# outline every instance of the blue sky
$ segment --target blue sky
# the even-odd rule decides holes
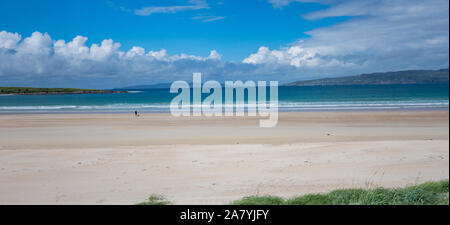
[[[13,1],[1,1],[0,6],[0,28],[12,32],[17,32],[26,37],[35,31],[47,32],[55,39],[69,40],[78,35],[89,37],[87,44],[99,43],[104,39],[112,39],[122,44],[125,49],[138,45],[148,49],[165,49],[172,54],[180,52],[190,54],[207,56],[212,48],[223,54],[223,59],[240,61],[263,45],[272,48],[279,48],[298,39],[308,37],[304,32],[320,27],[327,26],[346,19],[340,17],[314,21],[302,18],[301,15],[314,11],[327,8],[327,6],[319,3],[294,3],[290,6],[282,9],[273,7],[268,1],[258,0],[251,1],[229,0],[221,1],[213,0],[207,1],[209,8],[182,11],[174,13],[157,13],[147,16],[139,16],[132,12],[126,10],[140,9],[149,6],[159,6],[190,5],[187,1],[172,1],[150,0],[127,1],[123,0],[96,1],[80,4],[79,0],[17,0]]]
[[[281,82],[373,72],[410,69],[435,69],[448,67],[448,0],[369,0],[365,1],[351,0],[309,0],[175,0],[171,1],[153,0],[104,0],[84,2],[73,0],[1,0],[0,5],[0,85],[55,86],[64,86],[106,88],[140,84],[149,84],[189,78],[193,72],[203,72],[208,79],[224,80],[231,79],[277,80]]]

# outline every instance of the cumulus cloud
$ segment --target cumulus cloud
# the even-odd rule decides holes
[[[47,34],[48,38],[47,48],[52,48],[56,56],[54,57],[62,57],[68,60],[87,60],[100,61],[108,59],[115,54],[123,54],[118,51],[120,47],[120,43],[114,43],[114,41],[110,39],[104,40],[102,41],[101,45],[93,44],[90,48],[85,45],[88,37],[78,36],[71,41],[67,43],[63,40],[57,40],[52,46],[52,42],[49,36]],[[40,35],[39,31],[32,34]],[[129,51],[135,51],[134,48]]]
[[[167,51],[164,49],[163,49],[159,51],[152,51],[148,52],[147,56],[153,57],[154,58],[158,60],[164,60],[168,58]]]
[[[319,49],[309,48],[304,48],[300,46],[291,46],[293,47],[288,47],[278,50],[271,50],[266,47],[260,47],[257,53],[252,54],[242,61],[245,63],[254,64],[278,64],[289,65],[297,67],[316,67],[323,66],[321,67],[336,66],[351,66],[354,64],[351,62],[342,62],[334,58],[330,59],[326,57],[321,57],[319,54]]]
[[[51,53],[51,46],[52,42],[50,36],[46,33],[43,34],[39,32],[34,32],[31,37],[28,37],[24,39],[18,47],[19,52],[22,54],[45,55]]]
[[[432,0],[428,1],[416,0],[404,0],[392,1],[388,0],[366,1],[353,0],[332,4],[326,9],[303,15],[306,19],[315,20],[331,17],[352,16],[356,17],[333,26],[316,29],[306,33],[311,37],[277,50],[271,50],[263,46],[255,53],[243,60],[244,63],[255,64],[275,64],[289,65],[301,68],[328,67],[345,67],[357,71],[361,70],[372,71],[395,69],[442,67],[448,67],[449,29],[449,2],[445,0]],[[292,1],[270,0],[276,6],[285,5]]]
[[[182,53],[173,55],[169,55],[165,49],[157,51],[146,51],[143,47],[135,46],[125,52],[120,50],[120,44],[110,39],[104,40],[99,44],[86,45],[88,37],[77,36],[70,41],[60,40],[54,40],[46,33],[36,32],[22,40],[20,34],[0,31],[0,84],[27,84],[45,86],[54,84],[63,86],[120,87],[126,84],[166,82],[176,79],[187,78],[195,71],[210,71],[210,74],[214,74],[214,69],[223,66],[221,55],[216,50],[212,50],[208,56],[200,56]]]
[[[0,34],[0,48],[2,48],[11,49],[16,47],[18,42],[21,40],[21,35],[20,35],[17,33],[10,33],[5,31],[1,31]]]

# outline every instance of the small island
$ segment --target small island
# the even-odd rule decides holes
[[[93,94],[116,93],[125,93],[122,91],[102,90],[90,89],[86,89],[64,88],[44,88],[22,87],[0,87],[0,95],[43,95],[66,94]]]

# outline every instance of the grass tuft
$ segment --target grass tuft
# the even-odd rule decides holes
[[[422,184],[400,188],[394,188],[388,189],[384,188],[362,189],[344,189],[332,191],[328,193],[316,194],[309,194],[288,199],[275,196],[253,196],[245,197],[239,200],[231,202],[232,205],[449,205],[449,180],[434,182],[427,182]],[[137,205],[169,205],[173,204],[164,197],[160,195],[153,194],[144,202]]]
[[[161,195],[152,194],[147,200],[147,201],[136,204],[139,205],[169,205],[173,204],[171,202],[167,200]]]
[[[449,205],[449,183],[448,179],[443,181],[435,182],[429,182],[418,185],[401,188],[388,189],[384,188],[377,188],[365,190],[363,189],[348,189],[336,190],[328,193],[318,194],[310,194],[296,197],[289,199],[284,199],[280,197],[272,196],[256,196],[246,197],[240,200],[232,202],[233,205]]]
[[[243,199],[230,203],[233,205],[280,205],[284,203],[284,199],[280,197],[272,196],[252,196],[248,197],[244,197]]]

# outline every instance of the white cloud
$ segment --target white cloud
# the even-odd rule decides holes
[[[192,19],[197,20],[201,20],[203,22],[211,22],[225,19],[227,17],[223,16],[206,15],[200,15],[198,16],[192,17]]]
[[[221,56],[222,58],[221,54],[220,54],[215,50],[213,50],[210,52],[210,56],[209,54],[208,59],[217,60],[221,60]]]
[[[124,54],[120,52],[119,53],[120,43],[115,43],[112,39],[103,40],[101,44],[102,45],[94,44],[90,47],[86,46],[85,44],[88,39],[87,37],[79,36],[76,37],[71,41],[67,43],[63,40],[59,40],[55,42],[52,47],[50,38],[47,34],[48,41],[47,48],[53,48],[55,53],[55,57],[62,57],[68,60],[89,60],[100,61],[105,60],[117,54]],[[138,51],[135,46],[129,53],[134,51]],[[40,32],[34,32],[38,34]]]
[[[115,54],[120,53],[119,56],[123,54],[117,50],[120,48],[120,43],[116,43],[111,39],[106,39],[108,40],[103,40],[100,46],[96,44],[93,44],[90,49],[90,55],[92,59],[97,60],[103,60],[107,59]]]
[[[282,64],[289,65],[297,67],[306,67],[329,66],[334,66],[339,62],[332,60],[334,61],[329,61],[323,60],[318,57],[316,57],[318,53],[316,49],[303,48],[300,46],[294,46],[290,47],[277,50],[271,50],[266,47],[260,47],[257,53],[251,55],[247,58],[243,60],[244,63],[255,64],[260,64],[264,63],[269,64]]]
[[[20,35],[17,33],[10,33],[5,31],[1,31],[0,34],[0,48],[4,48],[9,49],[14,48],[18,45],[17,44],[21,39],[21,35]]]
[[[54,45],[55,51],[56,53],[61,55],[65,57],[87,58],[88,58],[89,52],[90,51],[89,47],[85,46],[85,44],[88,39],[88,38],[81,36],[77,36],[70,42],[66,44],[65,40],[60,40],[56,41]]]
[[[349,67],[354,70],[376,71],[394,69],[406,69],[438,67],[448,67],[449,4],[448,0],[431,0],[427,1],[415,0],[404,0],[392,1],[388,0],[370,1],[359,1],[353,0],[331,5],[327,9],[304,15],[307,19],[320,19],[339,16],[359,16],[336,25],[317,29],[307,32],[311,37],[300,41],[290,46],[276,50],[271,50],[263,46],[255,53],[243,60],[244,63],[255,64],[268,64],[289,65],[301,68],[332,67]],[[291,1],[270,1],[276,5],[282,5]]]
[[[141,47],[133,46],[132,49],[131,49],[126,53],[126,57],[131,58],[135,57],[136,56],[141,56],[145,55],[145,49]]]
[[[134,14],[141,16],[147,16],[156,13],[175,13],[180,11],[197,10],[209,8],[207,3],[206,0],[189,0],[187,5],[164,6],[156,6],[142,7],[144,8],[134,10]]]
[[[166,57],[165,60],[172,61],[182,60],[186,59],[199,61],[212,60],[221,60],[221,56],[216,50],[212,50],[209,56],[205,57],[198,56],[185,54],[183,53],[178,55],[174,55],[170,57]]]
[[[49,54],[51,51],[51,47],[52,41],[49,35],[46,33],[43,34],[39,32],[33,32],[31,36],[26,38],[22,41],[18,47],[18,49],[21,54],[39,54],[37,55],[45,54]]]
[[[288,5],[293,2],[330,2],[331,0],[298,0],[269,0],[269,3],[273,5],[274,8],[281,8]]]
[[[207,18],[202,21],[204,22],[211,22],[225,19],[227,17],[221,16],[216,16],[208,18]]]
[[[152,51],[148,52],[147,56],[153,57],[154,58],[158,60],[166,60],[168,58],[167,51],[164,49],[163,49],[159,51]]]
[[[161,82],[176,79],[177,77],[190,76],[193,71],[214,71],[214,67],[223,65],[221,56],[216,50],[212,50],[208,56],[200,56],[182,53],[173,55],[168,55],[165,49],[158,51],[147,51],[143,47],[135,46],[126,52],[120,51],[120,44],[110,39],[104,40],[99,44],[86,45],[88,37],[77,36],[68,42],[64,40],[54,40],[46,33],[36,32],[22,41],[20,34],[0,31],[0,84],[24,84],[28,83],[32,86],[38,85],[51,86],[68,86],[121,87],[123,82],[129,82],[126,84],[135,84],[140,81],[147,83],[154,83],[160,80]]]

